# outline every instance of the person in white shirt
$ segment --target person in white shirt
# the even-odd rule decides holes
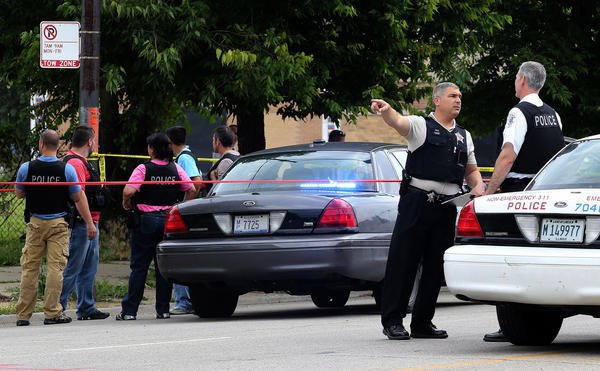
[[[381,320],[384,335],[391,340],[407,340],[411,338],[448,338],[447,332],[436,327],[432,322],[443,275],[443,255],[445,250],[452,245],[457,211],[455,206],[442,202],[460,194],[465,180],[472,189],[471,193],[475,196],[481,195],[484,189],[481,175],[478,170],[470,133],[455,122],[461,109],[462,95],[458,86],[449,82],[443,82],[434,87],[432,99],[436,110],[426,117],[402,115],[382,99],[371,99],[371,111],[380,115],[386,124],[393,128],[408,141],[409,156],[403,174],[398,207],[398,215],[391,240],[381,294]],[[412,314],[409,334],[403,323],[419,264],[423,265],[422,276]]]
[[[521,64],[515,78],[515,95],[521,101],[509,111],[506,123],[502,126],[501,150],[495,164],[494,171],[487,188],[485,195],[496,193],[500,188],[500,192],[511,192],[522,191],[536,174],[565,144],[562,129],[562,123],[559,115],[553,108],[543,102],[538,95],[545,82],[546,72],[542,64],[532,61],[528,61]],[[487,342],[504,342],[508,340],[501,329],[499,331],[486,334],[483,340]]]
[[[510,110],[502,131],[502,141],[501,150],[495,164],[494,171],[487,188],[486,194],[493,194],[500,188],[502,192],[510,192],[523,190],[536,173],[541,169],[546,162],[564,146],[564,138],[562,132],[562,123],[559,115],[553,108],[543,102],[538,95],[545,82],[546,76],[545,68],[539,62],[527,61],[521,65],[515,79],[515,87],[516,97],[520,99],[519,103]]]

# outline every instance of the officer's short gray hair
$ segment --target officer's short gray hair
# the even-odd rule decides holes
[[[541,63],[533,61],[526,61],[520,65],[518,75],[525,76],[528,87],[536,91],[540,91],[544,85],[546,78],[546,71],[544,67]]]
[[[455,84],[451,82],[442,82],[438,84],[437,84],[433,90],[433,98],[437,97],[441,97],[444,93],[446,89],[450,88],[454,88],[459,89],[459,87]]]

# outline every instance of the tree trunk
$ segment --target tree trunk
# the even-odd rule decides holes
[[[236,114],[237,119],[238,131],[238,146],[240,154],[245,154],[259,150],[265,149],[266,145],[264,131],[264,108],[255,106],[238,107]]]

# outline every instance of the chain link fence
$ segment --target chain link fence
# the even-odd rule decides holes
[[[25,232],[25,226],[24,215],[25,203],[24,199],[17,199],[11,188],[13,187],[4,186],[0,186],[0,242],[3,244],[7,242],[16,242],[23,239],[22,238]]]

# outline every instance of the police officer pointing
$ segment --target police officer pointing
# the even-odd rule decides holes
[[[562,125],[560,117],[556,111],[541,100],[538,94],[545,82],[546,72],[542,64],[532,61],[528,61],[521,64],[515,78],[515,96],[521,100],[517,105],[510,110],[506,122],[502,127],[500,139],[501,150],[495,164],[494,171],[485,194],[494,194],[499,188],[503,192],[514,192],[523,190],[533,177],[555,153],[564,147],[564,138],[562,132]],[[485,334],[484,341],[491,342],[501,342],[508,341],[503,332],[499,331]]]
[[[445,82],[437,85],[432,93],[435,111],[425,118],[418,116],[403,116],[382,99],[372,99],[371,108],[374,113],[381,114],[386,123],[407,139],[409,152],[401,189],[401,197],[398,207],[398,214],[390,245],[382,293],[382,317],[383,333],[391,340],[403,340],[412,338],[447,338],[446,331],[437,329],[432,322],[443,275],[443,253],[453,243],[456,214],[456,206],[449,204],[443,206],[442,202],[460,192],[465,178],[474,195],[481,195],[485,188],[475,160],[473,143],[470,133],[456,124],[455,119],[461,110],[461,92],[456,84]],[[410,335],[402,325],[418,266],[422,259],[422,278],[412,314]]]

